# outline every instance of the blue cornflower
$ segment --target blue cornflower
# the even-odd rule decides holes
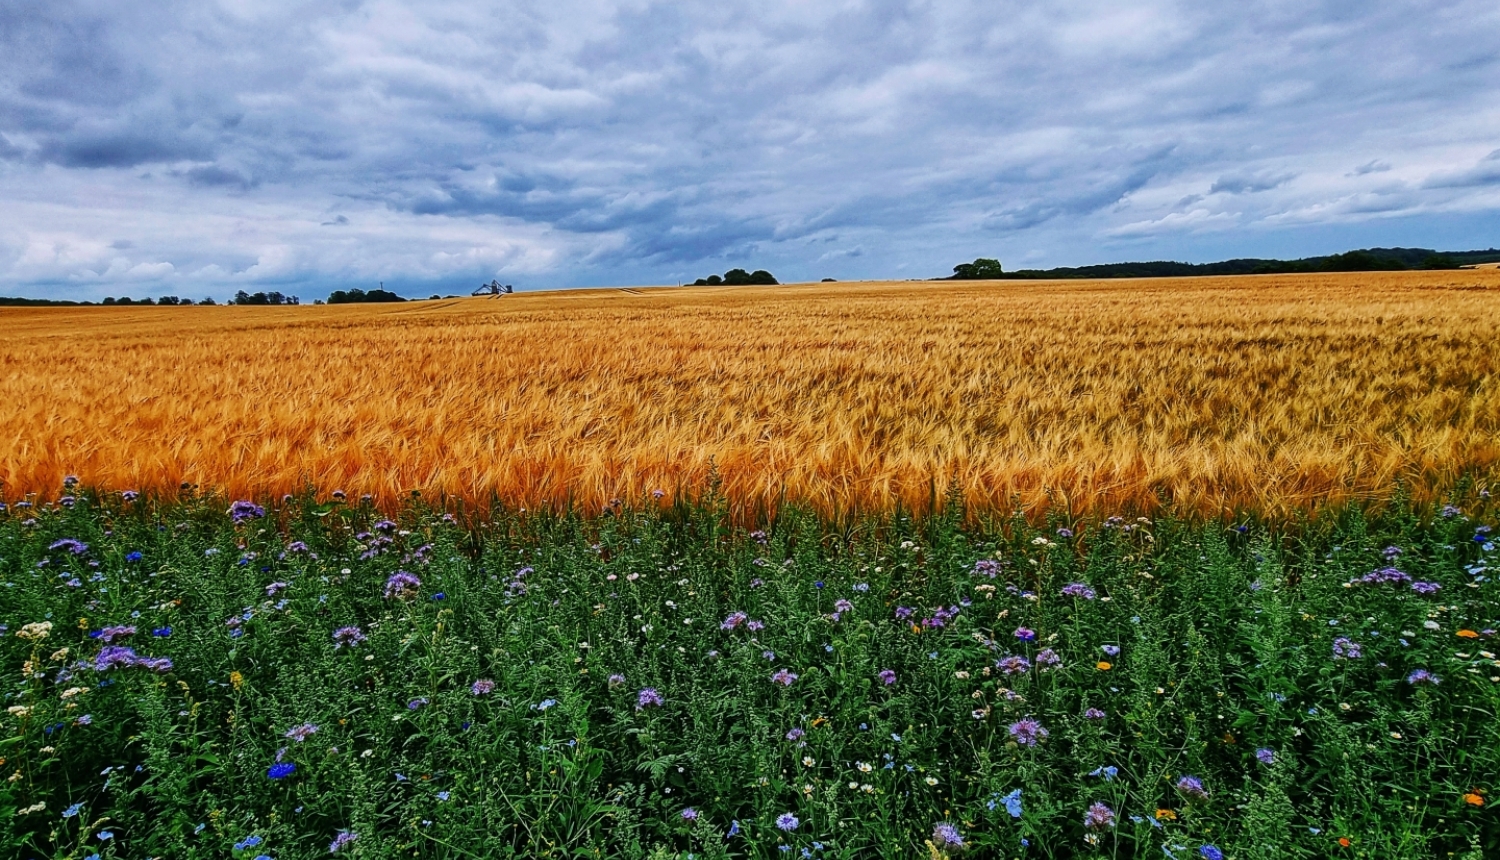
[[[296,764],[289,762],[276,762],[268,769],[267,775],[270,779],[277,780],[283,779],[296,771]]]
[[[1013,818],[1019,819],[1022,815],[1022,790],[1017,788],[1003,798],[1002,801],[1008,813]]]
[[[731,838],[740,834],[740,823],[736,820],[732,820],[730,828],[726,834],[726,838]]]
[[[168,626],[152,629],[152,636],[160,638],[166,638],[172,636],[172,627]]]
[[[446,599],[446,594],[443,592],[438,592],[431,596],[431,600],[436,601],[441,601]]]
[[[778,816],[775,821],[777,827],[781,830],[787,832],[796,830],[800,823],[798,818],[793,814],[789,812]]]
[[[1199,854],[1205,860],[1224,860],[1224,855],[1219,848],[1211,844],[1206,844],[1200,847]]]
[[[239,851],[260,845],[264,840],[257,835],[252,835],[234,844],[234,850]]]
[[[450,792],[445,790],[446,791],[441,791],[436,794],[436,798],[441,802],[447,802],[451,796]]]
[[[64,810],[62,814],[62,818],[71,818],[76,816],[83,808],[83,803],[75,803]]]
[[[142,553],[138,551],[132,551],[125,556],[125,561],[131,563],[140,561],[143,557]]]

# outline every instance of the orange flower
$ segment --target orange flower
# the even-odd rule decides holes
[[[828,722],[828,718],[821,716],[814,719],[811,725],[814,729]]]
[[[1178,817],[1175,811],[1171,809],[1157,809],[1154,816],[1159,820],[1176,821]]]
[[[1224,743],[1229,744],[1234,744],[1238,741],[1232,733],[1226,732],[1223,736]]]
[[[1112,668],[1112,664],[1106,661],[1100,661],[1096,664],[1096,668],[1101,671],[1108,671]]]
[[[1470,639],[1479,638],[1480,634],[1474,630],[1468,629],[1461,629],[1456,632],[1457,637]]]
[[[1338,842],[1339,846],[1347,848],[1352,844],[1350,839],[1347,837],[1339,837]]]
[[[1463,798],[1466,803],[1473,806],[1480,807],[1484,806],[1484,799],[1481,794],[1476,791],[1464,794]]]

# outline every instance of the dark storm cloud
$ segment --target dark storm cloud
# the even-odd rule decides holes
[[[712,4],[555,0],[484,7],[453,1],[102,4],[64,1],[0,6],[0,201],[13,216],[0,225],[0,288],[92,292],[129,277],[174,291],[228,291],[249,283],[415,283],[507,277],[540,285],[661,280],[738,265],[771,266],[783,279],[824,275],[940,274],[980,253],[1047,265],[1101,262],[1127,252],[1194,260],[1207,253],[1262,254],[1265,236],[1306,236],[1309,222],[1354,234],[1373,219],[1434,216],[1481,231],[1500,206],[1498,97],[1500,8],[1478,0],[1443,3],[1260,0],[1232,6],[1159,0],[1064,4],[851,0],[834,4],[733,0]]]

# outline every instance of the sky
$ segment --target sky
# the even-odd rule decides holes
[[[110,295],[216,297],[270,289],[316,299],[337,288],[384,286],[409,296],[466,292],[494,277],[521,290],[688,281],[735,267],[771,270],[781,281],[930,278],[977,257],[998,258],[1007,270],[1136,260],[1306,256],[1379,245],[1457,250],[1500,246],[1500,8],[1493,0],[1147,0],[778,2],[367,2],[6,0],[0,4],[0,294],[94,300]]]

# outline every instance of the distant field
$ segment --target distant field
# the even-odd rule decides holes
[[[1012,493],[1034,503],[1050,492],[1076,509],[1152,503],[1160,494],[1205,513],[1240,507],[1271,513],[1328,500],[1382,494],[1403,478],[1423,492],[1466,472],[1500,476],[1500,271],[1466,271],[1079,282],[864,283],[742,288],[595,290],[375,306],[75,308],[0,309],[0,474],[7,498],[24,491],[54,492],[65,474],[117,489],[174,487],[186,480],[240,494],[339,488],[391,500],[413,489],[537,504],[571,499],[591,507],[653,490],[700,486],[714,463],[736,504],[791,497],[826,512],[855,506],[888,509],[896,498],[921,508],[956,480],[972,503],[1008,510]]]

